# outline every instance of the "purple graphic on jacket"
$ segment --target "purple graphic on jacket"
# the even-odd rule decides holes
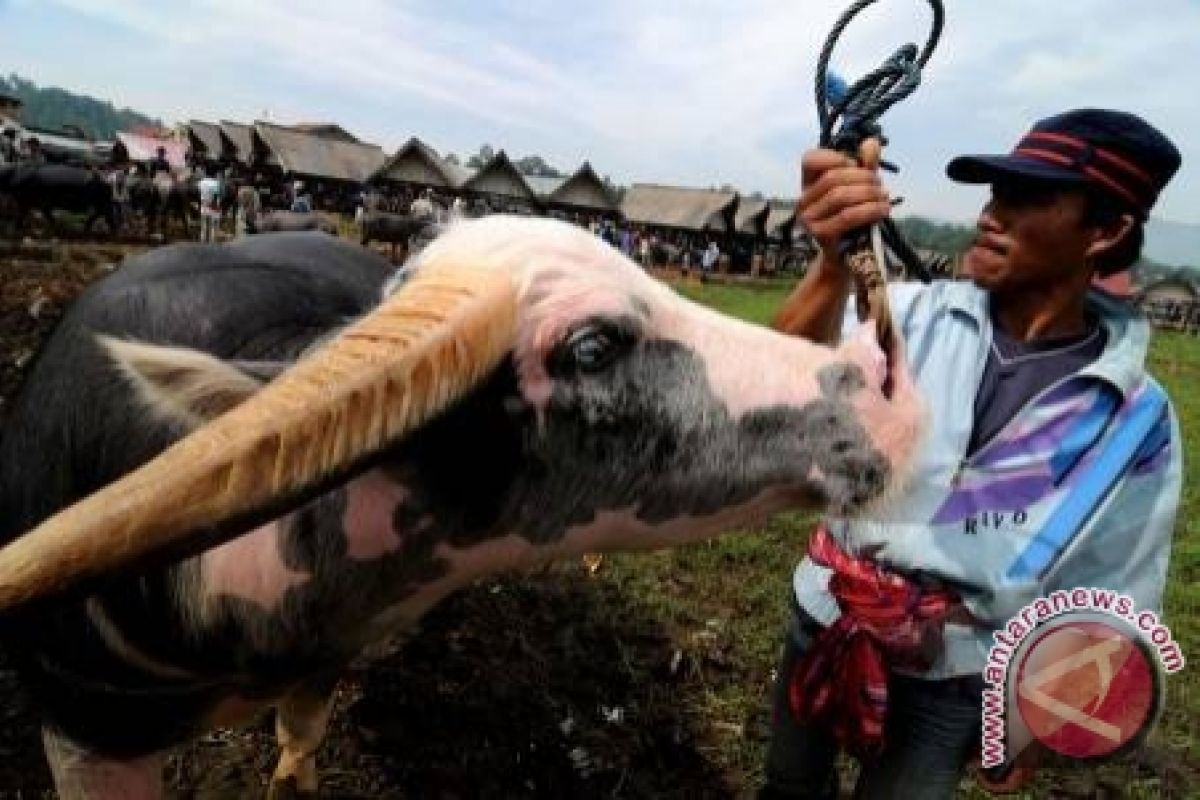
[[[955,487],[934,516],[932,523],[943,524],[969,518],[983,511],[1018,511],[1029,507],[1061,487],[1065,478],[1094,458],[1094,445],[1108,428],[1112,415],[1127,416],[1142,388],[1133,394],[1129,402],[1119,407],[1120,396],[1107,384],[1095,383],[1083,388],[1075,381],[1068,381],[1039,400],[1035,406],[1022,412],[1021,419],[1003,430],[1000,437],[987,444],[961,468]],[[1143,444],[1133,465],[1133,474],[1144,474],[1165,467],[1169,457],[1169,422],[1165,416],[1154,432]]]

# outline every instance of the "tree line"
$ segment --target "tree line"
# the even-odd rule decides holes
[[[546,162],[541,156],[531,155],[518,159],[510,159],[513,166],[523,175],[538,177],[561,178],[567,176]],[[496,151],[491,145],[486,143],[481,145],[477,152],[467,157],[465,164],[455,153],[448,153],[444,158],[448,163],[464,166],[469,169],[480,169],[495,157]]]
[[[7,78],[0,76],[0,94],[12,96],[22,101],[21,120],[26,125],[55,131],[76,128],[87,138],[112,140],[118,131],[145,128],[163,128],[161,121],[128,108],[117,108],[111,103],[55,87],[40,87],[32,81],[11,73]]]

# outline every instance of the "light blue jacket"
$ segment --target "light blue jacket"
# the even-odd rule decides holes
[[[946,624],[944,652],[924,677],[933,679],[981,672],[992,643],[991,634],[1030,601],[1059,589],[1108,588],[1130,595],[1140,609],[1159,614],[1182,478],[1182,447],[1177,418],[1169,403],[1138,451],[1133,464],[1105,493],[1095,513],[1035,571],[1021,568],[1021,557],[1030,558],[1031,542],[1071,490],[1089,477],[1087,470],[1141,399],[1152,395],[1158,385],[1143,371],[1151,332],[1145,319],[1127,305],[1100,292],[1089,293],[1089,307],[1099,316],[1108,333],[1105,351],[1089,367],[1040,393],[969,460],[965,454],[973,423],[975,394],[991,347],[992,331],[985,293],[967,282],[937,282],[931,285],[903,284],[890,287],[893,313],[906,341],[908,361],[916,383],[931,410],[929,434],[913,461],[910,491],[880,515],[861,521],[829,520],[829,530],[848,552],[867,556],[907,575],[934,578],[956,590],[979,625]],[[827,590],[829,571],[805,558],[794,572],[794,588],[799,604],[822,624],[831,624],[841,612]]]

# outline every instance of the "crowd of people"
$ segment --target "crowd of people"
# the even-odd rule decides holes
[[[354,215],[356,222],[367,212],[406,214],[441,222],[455,216],[475,217],[493,213],[535,214],[541,211],[519,201],[491,196],[469,196],[428,187],[362,185],[358,187],[342,184],[285,180],[279,174],[195,161],[173,167],[161,146],[153,157],[143,162],[89,167],[103,174],[111,189],[116,225],[126,230],[140,216],[145,218],[148,232],[158,213],[147,208],[174,193],[183,195],[186,216],[199,215],[198,236],[201,241],[216,241],[222,229],[240,237],[252,231],[257,216],[269,210],[289,210],[296,213],[321,212]],[[702,279],[721,271],[748,271],[752,250],[717,234],[669,230],[633,223],[608,215],[552,209],[547,214],[584,227],[646,268],[670,265],[680,266],[685,274],[696,269]],[[0,139],[0,163],[44,164],[46,159],[33,136],[23,139],[19,148],[11,128]],[[144,184],[154,188],[158,198],[134,189]]]

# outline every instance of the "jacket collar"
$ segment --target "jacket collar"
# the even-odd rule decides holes
[[[1105,349],[1097,360],[1081,371],[1081,375],[1102,379],[1111,384],[1126,398],[1138,387],[1142,378],[1150,341],[1150,327],[1145,317],[1131,305],[1100,289],[1093,289],[1088,292],[1087,307],[1098,316],[1107,334]],[[946,288],[946,305],[954,312],[965,316],[974,322],[981,334],[990,341],[992,328],[987,303],[987,293],[968,281],[955,281]]]

